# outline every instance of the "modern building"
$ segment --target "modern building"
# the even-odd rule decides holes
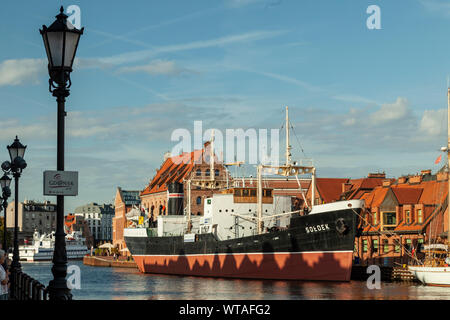
[[[39,202],[30,200],[26,200],[23,202],[18,202],[18,220],[19,242],[22,243],[25,239],[31,241],[33,236],[34,231],[38,231],[40,234],[49,233],[56,230],[56,204],[53,204],[49,201]],[[15,219],[15,204],[13,199],[8,205],[7,210],[7,229],[14,229]]]
[[[126,248],[126,244],[124,240],[124,230],[128,225],[128,221],[125,215],[135,206],[140,206],[141,202],[139,195],[141,191],[134,191],[124,190],[118,187],[116,193],[114,206],[115,208],[115,214],[112,220],[113,230],[112,239],[114,247],[115,245],[119,250],[123,250]],[[126,252],[122,252],[122,254],[126,254]]]
[[[114,206],[110,204],[104,204],[100,205],[94,202],[76,208],[74,214],[76,216],[82,216],[87,223],[90,229],[90,233],[93,237],[96,244],[103,242],[112,241],[112,227],[113,229],[112,220],[115,213]]]

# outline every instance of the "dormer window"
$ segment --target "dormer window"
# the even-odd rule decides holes
[[[417,221],[419,224],[423,223],[423,218],[422,209],[418,209],[417,212]]]

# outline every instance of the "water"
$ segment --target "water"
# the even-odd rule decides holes
[[[450,299],[450,288],[425,286],[418,284],[399,282],[381,284],[381,289],[368,289],[365,281],[353,281],[346,283],[324,282],[250,280],[224,279],[142,274],[136,269],[85,266],[81,261],[69,261],[69,265],[75,265],[81,268],[81,290],[72,289],[73,298],[77,300],[216,300],[307,300],[315,299],[328,300],[380,300],[384,299],[405,300],[409,299],[432,300]],[[46,286],[53,277],[51,273],[52,262],[36,262],[32,263],[22,262],[22,270]]]

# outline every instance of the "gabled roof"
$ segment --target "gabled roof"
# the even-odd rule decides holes
[[[398,201],[399,205],[410,204],[415,204],[419,203],[419,199],[424,189],[420,188],[400,187],[396,186],[392,186],[391,188]]]
[[[149,184],[140,194],[141,196],[143,195],[167,191],[168,189],[167,185],[170,183],[177,182],[182,183],[184,178],[188,176],[192,172],[193,168],[196,163],[200,163],[202,155],[206,151],[203,149],[201,150],[195,150],[189,153],[185,152],[177,156],[169,157],[164,161],[160,168]]]
[[[334,178],[316,178],[316,187],[323,201],[327,203],[333,202],[339,200],[340,196],[342,192],[342,183],[347,183],[350,179]]]

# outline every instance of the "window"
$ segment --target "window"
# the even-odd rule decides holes
[[[268,198],[269,197],[272,195],[272,190],[265,190],[265,194]]]
[[[373,242],[373,251],[376,252],[377,252],[379,247],[378,244],[379,244],[377,239],[374,239]]]
[[[202,170],[198,169],[196,171],[196,176],[201,176],[201,171]]]
[[[383,224],[386,225],[396,225],[396,212],[383,212]]]
[[[247,189],[243,189],[243,196],[249,196],[249,190]]]
[[[422,209],[418,209],[417,212],[417,222],[421,224],[422,222],[423,224],[423,220]]]
[[[200,196],[198,196],[196,200],[196,204],[199,205],[200,205],[202,201]]]
[[[406,224],[410,224],[411,222],[411,217],[410,210],[407,210],[405,211],[406,215]]]
[[[372,212],[372,221],[373,225],[376,225],[378,223],[377,218],[377,212],[375,211],[376,212]]]
[[[401,245],[397,244],[395,246],[395,253],[400,253],[400,246]]]
[[[253,189],[251,190],[250,191],[250,195],[252,196],[256,196],[256,191],[257,190]]]
[[[206,176],[210,176],[210,169],[207,169],[205,173]]]
[[[384,253],[388,253],[389,251],[389,243],[387,239],[385,239],[384,242]]]
[[[234,191],[234,195],[237,196],[241,196],[241,190],[239,189],[235,189]]]
[[[220,173],[219,169],[215,169],[215,176],[219,176],[219,172]]]
[[[410,239],[406,239],[405,244],[406,242],[405,247],[409,252],[411,249],[412,240]]]
[[[367,252],[368,246],[368,241],[367,240],[363,240],[363,252]]]

